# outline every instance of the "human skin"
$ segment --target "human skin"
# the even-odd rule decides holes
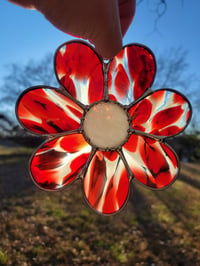
[[[95,45],[96,51],[105,58],[111,58],[117,54],[122,48],[122,39],[129,27],[131,23],[135,13],[136,0],[71,0],[47,0],[49,1],[41,0],[7,0],[9,1],[26,8],[36,9],[42,13],[54,26],[63,31],[74,36],[80,37],[88,40]]]

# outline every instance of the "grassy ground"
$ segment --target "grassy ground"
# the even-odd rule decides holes
[[[183,163],[180,177],[168,190],[157,192],[149,190],[135,183],[131,190],[131,194],[128,204],[124,210],[116,216],[108,217],[99,216],[92,212],[83,201],[80,182],[72,184],[68,189],[52,193],[41,191],[35,187],[28,175],[27,164],[31,149],[17,147],[11,148],[0,146],[0,265],[17,265],[21,266],[30,265],[146,265],[180,265],[191,266],[200,265],[200,166],[197,164]]]

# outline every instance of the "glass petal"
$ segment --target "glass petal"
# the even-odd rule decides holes
[[[54,88],[46,87],[33,87],[23,93],[20,97],[17,104],[16,112],[19,120],[23,126],[29,130],[34,133],[41,134],[54,134],[74,130],[80,128],[80,119],[82,115],[83,111],[77,104]]]
[[[138,136],[133,134],[129,139],[122,149],[126,160],[135,178],[145,185],[155,189],[159,189],[163,188],[167,186],[173,182],[177,176],[179,170],[178,165],[178,160],[176,155],[170,148],[167,144],[161,143],[157,141],[147,137]]]
[[[87,105],[102,99],[103,95],[104,85],[103,71],[102,64],[100,59],[94,50],[87,44],[83,42],[76,42],[72,42],[66,43],[59,47],[55,55],[55,69],[57,77],[59,81],[70,94],[79,101]]]
[[[113,214],[122,208],[125,203],[128,196],[129,188],[129,180],[124,164],[116,151],[110,152],[97,151],[91,161],[86,173],[84,180],[84,190],[88,203],[98,212],[104,214]]]
[[[164,136],[168,137],[177,134],[183,130],[187,125],[191,117],[191,106],[188,100],[182,95],[178,92],[170,89],[164,89],[153,92],[146,97],[130,108],[129,113],[132,119],[132,123],[133,129],[141,130],[142,131],[159,136]]]
[[[72,134],[66,136],[53,139],[48,141],[39,148],[33,156],[30,165],[30,169],[33,179],[39,187],[48,190],[54,190],[59,189],[71,182],[75,179],[80,172],[84,166],[89,156],[91,151],[91,147],[85,140],[82,134]]]
[[[127,105],[131,103],[135,100],[142,96],[145,91],[150,87],[153,82],[156,70],[156,65],[154,56],[152,52],[146,47],[142,45],[136,44],[132,44],[124,47],[118,55],[114,57],[110,65],[108,76],[108,83],[109,99],[117,101],[122,104]]]

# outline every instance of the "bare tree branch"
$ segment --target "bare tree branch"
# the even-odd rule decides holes
[[[157,78],[155,84],[156,88],[160,87],[164,87],[168,86],[173,87],[175,86],[180,88],[185,91],[187,87],[188,89],[188,82],[191,76],[191,74],[187,74],[188,69],[187,56],[187,51],[184,50],[180,47],[177,48],[171,48],[167,50],[165,50],[159,57],[158,55],[157,63],[157,67],[158,71]]]
[[[147,4],[150,11],[151,12],[155,14],[154,29],[154,30],[158,31],[158,23],[159,21],[164,15],[167,11],[167,6],[168,0],[137,0],[136,2],[137,6],[142,5],[140,4],[145,3]],[[184,0],[178,0],[180,1],[182,6],[183,6],[184,2]]]
[[[57,82],[55,76],[53,68],[53,57],[51,54],[47,54],[41,61],[37,62],[33,61],[35,60],[30,60],[27,64],[23,65],[22,65],[15,63],[9,66],[7,70],[9,74],[4,77],[4,83],[2,88],[2,92],[3,92],[5,96],[4,97],[3,96],[1,101],[6,101],[11,102],[15,101],[21,92],[27,88],[36,85],[40,85],[47,84],[50,86],[57,86]]]

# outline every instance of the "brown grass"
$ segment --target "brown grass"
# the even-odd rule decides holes
[[[149,190],[135,183],[131,190],[131,194],[128,204],[124,210],[116,216],[108,217],[97,216],[84,202],[79,182],[75,183],[67,189],[53,193],[41,191],[35,187],[30,178],[27,169],[27,165],[30,149],[18,148],[18,150],[6,148],[0,152],[0,241],[0,265],[108,265],[183,265],[187,266],[200,265],[200,165],[187,163],[183,164],[180,177],[168,190],[157,192]]]

